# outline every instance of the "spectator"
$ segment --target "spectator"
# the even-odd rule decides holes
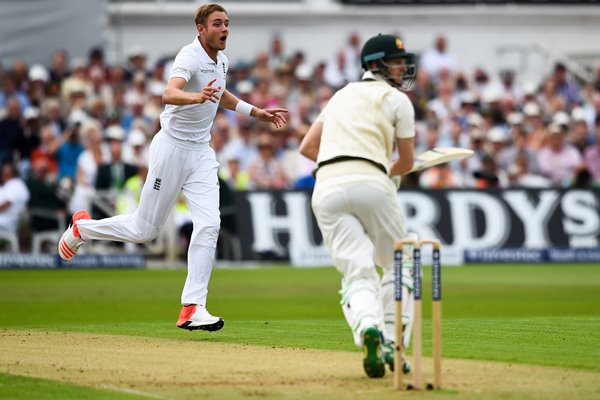
[[[568,186],[570,182],[574,179],[578,170],[581,166],[583,161],[581,156],[575,147],[565,142],[565,133],[557,124],[550,124],[548,129],[549,133],[548,142],[538,153],[538,162],[541,173],[552,181],[555,186]]]
[[[76,122],[64,131],[60,144],[54,156],[58,163],[58,179],[61,180],[66,178],[74,182],[76,177],[77,160],[84,149],[80,141],[80,137],[79,132],[81,124],[80,122]]]
[[[525,119],[525,129],[527,133],[527,140],[526,147],[534,151],[538,150],[544,146],[547,135],[547,130],[541,112],[540,108],[536,102],[527,102],[523,108],[523,112]]]
[[[42,210],[43,216],[36,212],[31,214],[30,227],[34,232],[41,231],[54,230],[60,228],[56,215],[65,210],[65,204],[63,199],[58,196],[59,191],[56,180],[56,176],[51,173],[49,161],[44,158],[40,158],[32,163],[32,176],[27,180],[26,184],[30,194],[29,207],[31,209]]]
[[[238,137],[233,139],[228,142],[223,151],[226,156],[225,157],[239,159],[240,167],[243,171],[247,171],[251,161],[258,155],[256,144],[254,142],[253,122],[249,119],[244,117],[240,117],[238,125]]]
[[[274,150],[272,140],[269,133],[261,133],[257,140],[258,155],[250,162],[248,169],[250,184],[253,189],[279,189],[285,187],[286,181],[281,164],[274,156]]]
[[[567,67],[561,62],[555,64],[554,71],[552,78],[556,89],[556,93],[562,98],[569,110],[578,105],[581,104],[581,98],[580,91],[581,89],[578,84],[567,78]]]
[[[0,231],[13,233],[17,232],[19,220],[21,216],[26,209],[30,196],[28,188],[18,175],[16,167],[10,163],[4,163],[1,168],[1,173],[0,178],[2,185],[0,188]]]
[[[24,110],[30,106],[30,101],[26,92],[18,88],[15,74],[12,72],[7,72],[0,76],[1,81],[0,94],[0,110],[9,108],[8,102],[10,98],[15,98],[19,104],[20,110]]]
[[[61,97],[64,99],[70,99],[75,92],[81,93],[88,98],[92,91],[91,85],[87,82],[86,69],[86,62],[82,59],[76,59],[72,61],[71,68],[72,72],[70,76],[63,81],[61,87]]]
[[[125,163],[138,166],[146,165],[147,167],[149,159],[147,140],[146,136],[142,130],[138,129],[134,129],[130,132],[126,141],[123,146],[122,158]]]
[[[339,50],[332,59],[330,59],[326,66],[324,73],[324,79],[326,84],[334,88],[340,88],[346,84],[352,81],[353,77],[347,74],[347,63],[346,56],[344,50]]]
[[[74,191],[69,204],[69,211],[73,213],[80,209],[90,209],[95,192],[96,180],[99,165],[110,162],[110,154],[108,148],[103,145],[102,134],[102,128],[97,121],[92,121],[85,123],[82,127],[82,136],[84,139],[85,149],[78,158],[77,163],[75,186]]]
[[[21,117],[21,106],[19,100],[15,97],[10,97],[7,102],[7,112],[5,117],[0,120],[0,164],[13,161],[14,154],[20,140],[23,136],[23,129]]]
[[[501,94],[502,98],[509,98],[516,102],[520,102],[523,97],[523,91],[521,87],[515,83],[515,71],[508,69],[500,70]]]
[[[569,138],[569,142],[583,155],[586,149],[590,143],[588,133],[588,126],[584,116],[580,113],[574,113],[574,117],[571,122],[570,127]],[[575,111],[579,109],[574,109]]]
[[[41,108],[41,116],[44,121],[44,124],[50,127],[54,136],[59,137],[66,128],[67,126],[65,119],[61,116],[61,106],[60,102],[58,98],[48,98],[42,103]]]
[[[240,166],[240,162],[234,155],[227,160],[227,167],[226,171],[222,175],[222,179],[226,181],[232,190],[243,191],[248,190],[250,186],[250,179],[247,171],[242,170]]]
[[[596,133],[596,139],[595,144],[589,145],[584,154],[584,159],[585,165],[590,173],[595,182],[595,186],[600,186],[600,129]]]
[[[269,65],[269,56],[267,52],[259,52],[255,60],[254,66],[251,71],[251,77],[256,81],[264,80],[269,81],[272,77],[272,70]]]
[[[133,46],[128,53],[128,66],[126,72],[126,79],[129,83],[134,79],[136,75],[141,75],[145,77],[150,76],[146,64],[147,58],[145,50],[139,46]]]
[[[110,68],[106,65],[102,48],[98,47],[95,47],[89,50],[88,57],[88,64],[86,69],[86,73],[89,78],[92,79],[92,74],[99,73],[101,81],[105,82],[110,79]]]
[[[38,160],[43,159],[49,171],[49,174],[55,178],[57,178],[58,172],[58,164],[54,156],[60,145],[61,144],[59,138],[55,136],[51,125],[44,125],[40,131],[40,143],[31,153],[31,161],[34,165]]]
[[[484,154],[481,159],[481,168],[473,173],[475,180],[475,187],[479,189],[492,189],[508,187],[509,183],[508,176],[505,171],[499,169],[493,157],[489,154]]]
[[[96,188],[100,190],[112,190],[121,191],[126,181],[131,177],[137,173],[137,166],[126,163],[122,158],[122,146],[125,139],[125,131],[119,126],[112,125],[106,131],[106,140],[108,143],[110,155],[110,162],[101,164],[98,168],[96,183]]]
[[[19,168],[21,176],[26,180],[29,176],[31,165],[31,155],[34,149],[38,147],[40,143],[40,114],[38,108],[30,107],[24,111],[23,115],[24,123],[22,135],[18,140],[17,146],[19,155]]]
[[[447,50],[447,41],[445,35],[438,35],[435,39],[434,46],[422,54],[420,61],[421,68],[422,68],[427,72],[434,82],[438,81],[440,71],[445,68],[452,73],[456,72],[458,69],[458,63],[454,55],[450,54]]]
[[[524,151],[516,155],[514,162],[508,168],[509,186],[514,187],[543,188],[547,188],[552,186],[552,182],[544,177],[540,175],[531,172],[531,168],[529,166],[529,157]]]
[[[28,95],[30,103],[37,107],[39,107],[44,100],[46,99],[47,95],[47,86],[50,78],[48,70],[41,64],[34,64],[29,70],[28,76],[29,80]]]
[[[361,47],[362,47],[360,38],[358,32],[351,32],[348,37],[348,41],[344,49],[346,64],[346,75],[350,81],[357,81],[360,77],[362,71],[360,57]]]
[[[57,49],[59,50],[54,51],[52,55],[50,71],[50,81],[59,85],[61,84],[63,80],[67,78],[70,74],[68,63],[68,55],[66,50],[62,49]]]
[[[279,35],[274,35],[271,40],[271,44],[270,51],[268,57],[268,65],[271,70],[275,70],[281,67],[286,61],[285,56],[283,50],[283,44],[281,39]]]

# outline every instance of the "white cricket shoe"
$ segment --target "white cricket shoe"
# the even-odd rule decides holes
[[[190,305],[186,306],[183,306],[177,323],[177,327],[190,330],[198,330],[215,331],[219,330],[223,327],[224,323],[222,318],[211,315],[204,306],[196,305]]]
[[[58,253],[61,259],[68,262],[74,258],[78,250],[85,242],[81,237],[76,222],[82,219],[91,219],[87,211],[81,210],[73,214],[71,223],[60,239],[58,247]]]

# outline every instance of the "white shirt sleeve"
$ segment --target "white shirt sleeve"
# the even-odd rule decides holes
[[[410,138],[415,136],[415,114],[413,105],[407,95],[400,91],[393,91],[383,99],[382,105],[386,116],[388,116],[395,126],[397,138]]]
[[[193,62],[193,55],[187,48],[183,48],[177,55],[172,65],[170,74],[169,79],[176,77],[184,78],[188,83],[195,71],[198,64]]]

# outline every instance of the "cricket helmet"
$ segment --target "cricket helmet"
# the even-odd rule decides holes
[[[410,90],[413,84],[416,73],[415,57],[413,53],[406,52],[403,42],[398,36],[379,34],[371,38],[364,44],[361,53],[361,64],[364,69],[370,71],[383,77],[389,83],[393,86],[402,90]],[[390,68],[403,68],[404,70],[400,78],[393,78],[390,74]],[[389,66],[388,61],[392,59],[403,59],[404,63],[402,67],[396,66]]]

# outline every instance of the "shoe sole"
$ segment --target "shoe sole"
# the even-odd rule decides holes
[[[365,353],[365,356],[363,360],[363,367],[368,377],[375,378],[380,378],[384,376],[385,372],[385,364],[381,355],[381,337],[378,330],[374,327],[370,327],[365,330],[363,336],[363,349]]]
[[[192,321],[187,321],[180,325],[177,326],[182,329],[186,329],[190,331],[198,330],[213,331],[217,331],[223,328],[224,324],[224,320],[223,319],[219,319],[218,321],[212,324],[195,326],[189,326],[194,322]]]

